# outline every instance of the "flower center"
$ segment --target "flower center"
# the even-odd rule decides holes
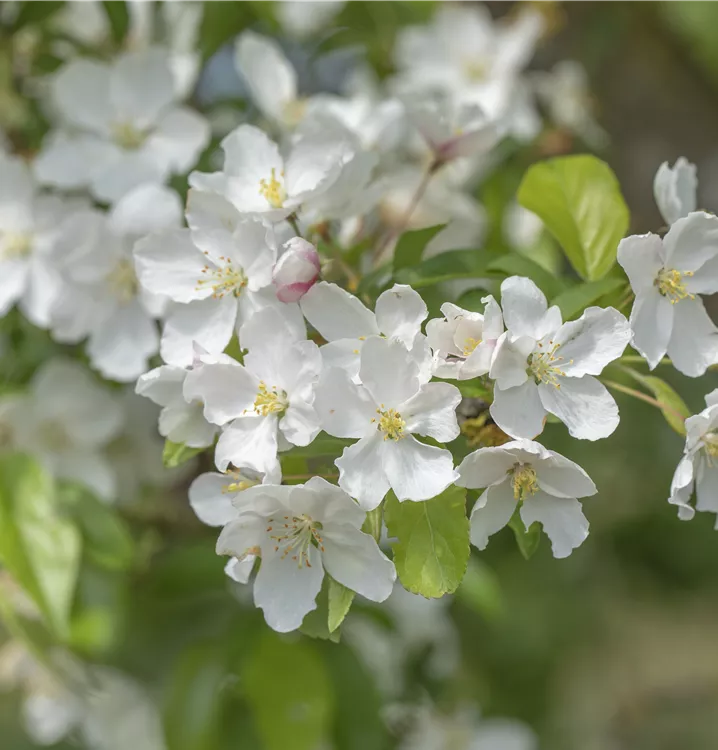
[[[286,391],[278,391],[277,386],[272,386],[271,391],[263,381],[260,381],[256,398],[254,404],[254,410],[256,414],[263,416],[267,416],[271,414],[283,414],[289,406]]]
[[[237,297],[239,297],[248,280],[243,268],[234,264],[224,256],[219,256],[219,260],[225,262],[225,266],[205,265],[200,272],[207,275],[200,278],[197,283],[197,290],[201,291],[206,284],[212,291],[212,298],[219,299],[230,293]]]
[[[282,183],[276,179],[276,170],[272,167],[270,180],[261,179],[259,191],[260,195],[264,196],[268,203],[274,208],[282,208],[287,195]],[[284,176],[284,172],[280,172],[280,177]]]
[[[535,494],[538,490],[537,478],[535,470],[528,464],[516,463],[513,468],[508,471],[512,476],[511,480],[513,489],[514,499],[524,501],[529,496]]]
[[[479,82],[486,79],[488,71],[488,66],[486,60],[472,59],[466,59],[463,65],[463,70],[465,75],[470,81]]]
[[[656,277],[654,283],[658,288],[660,294],[669,298],[672,304],[674,304],[683,299],[695,299],[695,295],[687,292],[683,277],[693,277],[693,272],[689,271],[685,272],[681,272],[675,269],[670,269],[662,268]]]
[[[384,440],[390,439],[394,440],[398,440],[404,437],[404,433],[405,421],[397,411],[393,409],[384,410],[379,408],[376,411],[380,419],[373,418],[371,422],[378,422],[377,427],[380,431],[384,433]]]
[[[118,122],[111,125],[111,133],[113,141],[122,148],[128,150],[134,150],[142,146],[150,132],[136,128],[132,123],[126,122]]]
[[[134,299],[138,290],[138,282],[132,262],[127,259],[121,259],[107,277],[107,281],[114,295],[123,303],[127,303]]]
[[[323,539],[320,533],[323,525],[304,514],[299,516],[285,516],[281,518],[268,518],[268,526],[266,530],[270,537],[275,543],[274,552],[282,551],[281,560],[291,555],[291,559],[296,562],[298,567],[311,567],[309,556],[311,545],[324,552]]]
[[[307,110],[307,101],[304,99],[294,99],[286,104],[283,109],[282,115],[285,124],[291,127],[298,125],[304,118]]]
[[[463,356],[466,357],[470,356],[477,347],[478,345],[482,343],[482,339],[475,339],[470,337],[465,340],[463,350]]]
[[[260,479],[252,479],[245,477],[237,470],[227,470],[226,476],[235,481],[231,481],[222,487],[222,494],[228,494],[240,492],[245,490],[260,483]]]
[[[706,454],[709,466],[713,466],[718,458],[718,432],[710,432],[702,437],[703,447]]]
[[[24,233],[5,233],[0,239],[0,259],[5,260],[10,260],[24,257],[28,255],[32,248],[32,235]]]
[[[541,341],[537,345],[540,351],[535,351],[529,356],[528,363],[528,374],[533,376],[537,384],[544,383],[560,388],[559,377],[563,377],[566,373],[556,364],[563,360],[563,357],[557,356],[557,352],[561,345],[549,341],[550,348],[544,350]]]

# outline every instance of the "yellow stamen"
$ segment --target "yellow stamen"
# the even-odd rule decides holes
[[[32,248],[32,237],[30,234],[18,233],[7,233],[0,236],[0,259],[5,260],[10,260],[23,257],[28,255]]]
[[[695,299],[695,295],[688,292],[686,289],[683,277],[693,277],[693,272],[689,271],[685,272],[681,272],[675,269],[671,269],[661,268],[653,284],[658,287],[659,293],[664,296],[669,298],[672,304],[684,299]]]
[[[702,437],[703,447],[706,454],[709,466],[714,466],[718,457],[718,432],[710,432]]]
[[[281,414],[285,412],[288,407],[287,395],[285,391],[278,391],[276,386],[272,386],[271,391],[263,381],[260,381],[256,398],[254,404],[254,410],[256,414],[263,416],[267,416],[271,414]]]
[[[282,208],[287,195],[282,183],[276,179],[276,170],[272,167],[270,180],[261,179],[260,184],[259,193],[264,196],[270,205],[274,208]],[[283,177],[285,173],[281,172],[279,176]]]
[[[397,411],[393,409],[383,410],[377,408],[377,412],[380,416],[377,427],[380,431],[384,433],[384,440],[390,439],[394,440],[398,440],[404,437],[404,432],[405,422]]]
[[[107,277],[107,281],[111,289],[117,298],[123,303],[127,303],[134,299],[138,291],[138,283],[133,264],[129,259],[121,259]]]
[[[475,339],[470,337],[465,340],[463,350],[463,357],[469,357],[478,346],[478,345],[482,343],[482,339]]]
[[[234,481],[230,482],[222,487],[222,493],[225,494],[241,492],[260,483],[260,479],[253,480],[242,476],[240,472],[236,470],[230,470],[226,472],[227,477],[234,479]]]
[[[111,125],[111,133],[113,141],[122,148],[129,150],[134,150],[142,146],[149,134],[149,132],[135,127],[132,123],[126,122],[119,122]]]
[[[324,553],[323,537],[320,533],[323,525],[304,514],[299,516],[272,517],[268,519],[268,525],[266,530],[270,537],[275,543],[275,553],[282,549],[281,560],[291,555],[291,559],[296,562],[298,567],[311,567],[310,558],[310,547],[313,546]]]
[[[538,490],[537,478],[535,470],[528,464],[516,463],[513,468],[508,471],[512,476],[511,480],[513,489],[514,499],[524,501],[529,496],[535,494]]]
[[[528,374],[533,376],[537,384],[542,383],[548,384],[560,389],[559,377],[567,375],[558,365],[559,362],[563,361],[563,357],[556,355],[561,345],[549,340],[550,349],[534,352],[529,356],[528,363]],[[538,346],[541,350],[544,346],[539,342]]]
[[[206,284],[212,291],[212,298],[220,299],[229,294],[239,297],[247,284],[248,280],[243,268],[235,265],[227,258],[222,256],[218,259],[227,264],[223,266],[214,266],[205,265],[201,272],[206,275],[199,279],[197,283],[197,289],[201,291]]]

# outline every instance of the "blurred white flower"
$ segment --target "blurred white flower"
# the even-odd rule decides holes
[[[458,468],[459,474],[457,485],[474,489],[487,488],[476,502],[471,514],[471,542],[481,550],[486,548],[490,536],[506,526],[517,509],[527,531],[533,522],[539,522],[551,540],[553,553],[556,558],[566,557],[588,537],[588,523],[576,498],[596,494],[596,487],[583,469],[564,457],[532,441],[519,440],[496,447],[478,449],[466,457]]]
[[[484,314],[467,311],[449,302],[442,304],[441,309],[445,319],[433,319],[428,322],[426,328],[426,335],[435,359],[433,372],[437,377],[462,380],[470,379],[488,373],[497,341],[504,330],[502,313],[500,307],[491,295],[481,299],[485,306]]]
[[[67,201],[55,196],[40,194],[29,169],[21,159],[0,153],[0,317],[4,316],[17,303],[22,312],[34,325],[45,328],[50,324],[50,312],[62,284],[52,261],[52,254],[58,238],[60,224],[72,212],[80,209],[83,204],[78,201]]]
[[[455,439],[459,433],[455,410],[462,397],[458,389],[447,383],[422,383],[419,377],[419,368],[401,341],[375,337],[367,339],[362,349],[359,374],[361,385],[354,384],[345,370],[331,366],[323,372],[316,390],[315,405],[325,431],[337,437],[359,439],[334,462],[339,469],[339,485],[367,511],[377,507],[391,488],[399,500],[423,501],[437,496],[457,479],[450,451],[417,441],[413,434],[425,435],[443,443]]]
[[[581,439],[596,440],[610,435],[618,426],[619,418],[616,403],[603,384],[595,378],[607,364],[621,356],[630,339],[630,330],[626,318],[613,308],[588,307],[578,320],[562,324],[561,314],[557,306],[549,308],[545,297],[531,279],[516,276],[506,279],[501,286],[501,303],[506,331],[497,342],[488,376],[495,381],[494,400],[490,409],[492,418],[503,431],[515,438],[532,438],[542,432],[547,413],[553,414],[566,424],[572,436]]]
[[[718,513],[718,388],[705,396],[706,408],[698,414],[690,417],[685,421],[686,439],[683,456],[677,467],[672,480],[669,503],[678,506],[678,515],[681,520],[691,520],[696,511]],[[695,509],[689,503],[695,487],[696,495]],[[715,522],[718,530],[718,514]]]
[[[169,176],[190,170],[209,141],[209,123],[195,111],[177,104],[177,96],[166,52],[154,48],[122,55],[112,64],[83,59],[72,60],[52,80],[52,96],[61,119],[60,127],[47,138],[35,163],[35,172],[41,182],[65,189],[88,188],[96,199],[107,202],[116,201],[133,188],[145,182],[164,182]]]
[[[321,269],[320,258],[314,245],[299,237],[294,237],[284,244],[284,251],[276,263],[272,272],[272,280],[277,290],[277,296],[280,301],[287,303],[296,302],[300,300],[318,280]]]
[[[113,500],[117,493],[117,478],[103,449],[122,431],[123,417],[119,401],[110,390],[99,385],[79,363],[62,360],[51,360],[40,369],[33,378],[26,394],[12,397],[9,408],[4,412],[4,421],[10,426],[16,447],[38,458],[55,477],[76,481],[88,487],[104,500]]]
[[[683,157],[679,157],[672,168],[667,162],[663,162],[655,175],[653,187],[655,201],[663,218],[669,226],[696,210],[697,204],[697,173],[696,166]]]
[[[155,321],[164,311],[166,299],[141,288],[136,277],[132,252],[135,240],[143,234],[164,227],[179,226],[181,219],[181,203],[176,193],[165,187],[143,185],[126,194],[107,215],[95,209],[80,212],[63,223],[60,239],[56,245],[54,258],[63,278],[63,287],[51,312],[53,337],[64,342],[77,342],[88,336],[87,352],[92,365],[107,378],[125,382],[133,381],[147,369],[149,358],[158,352],[159,334]]]
[[[718,361],[718,330],[709,317],[699,295],[718,292],[718,217],[702,212],[694,212],[674,222],[664,238],[652,233],[627,237],[619,243],[617,259],[625,271],[636,296],[630,318],[633,345],[648,362],[650,369],[654,369],[666,353],[679,371],[691,377],[701,376],[710,365]]]
[[[234,501],[240,512],[236,518],[224,527],[217,542],[217,553],[232,556],[241,560],[246,554],[261,554],[262,563],[254,583],[254,602],[261,609],[269,626],[281,633],[298,629],[306,613],[316,608],[315,600],[320,590],[325,571],[341,584],[373,601],[383,601],[390,595],[396,575],[393,563],[382,553],[373,537],[360,531],[366,515],[344,491],[317,476],[302,485],[259,485],[246,490]]]
[[[277,17],[284,31],[293,36],[302,39],[315,33],[325,27],[341,10],[345,4],[345,0],[286,0],[275,4]]]

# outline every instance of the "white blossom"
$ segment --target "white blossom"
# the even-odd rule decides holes
[[[295,37],[302,39],[316,32],[329,23],[345,4],[345,0],[307,0],[299,3],[294,0],[288,0],[276,3],[277,17],[284,31]]]
[[[358,439],[335,462],[340,471],[339,484],[366,510],[376,508],[391,488],[399,500],[427,500],[441,493],[457,478],[450,451],[420,442],[413,435],[424,435],[441,442],[453,440],[459,433],[455,410],[461,398],[458,388],[446,383],[422,383],[417,364],[400,341],[373,337],[365,342],[361,352],[359,376],[362,385],[354,384],[346,371],[332,366],[324,371],[317,387],[315,405],[325,431],[336,437]]]
[[[481,299],[485,306],[484,314],[468,311],[448,302],[440,306],[445,319],[432,319],[427,323],[426,332],[428,343],[432,350],[435,360],[433,372],[437,377],[464,380],[487,374],[489,372],[496,344],[504,330],[501,309],[492,296],[488,296]]]
[[[503,431],[515,438],[532,438],[542,432],[547,413],[553,414],[566,424],[572,436],[581,439],[596,440],[610,435],[619,423],[618,409],[613,398],[596,378],[606,365],[621,355],[631,335],[625,317],[613,308],[588,307],[578,320],[562,324],[560,311],[556,306],[548,308],[545,296],[530,279],[515,276],[507,279],[501,284],[503,317],[507,329],[497,342],[488,376],[495,381],[494,400],[490,409],[492,418]]]
[[[677,467],[672,480],[669,502],[678,507],[678,515],[681,520],[691,520],[696,511],[717,513],[716,528],[718,530],[718,388],[705,396],[706,408],[698,414],[690,417],[685,421],[686,439],[683,457]],[[696,496],[695,509],[689,502],[695,489]]]
[[[190,170],[209,140],[209,125],[203,117],[187,107],[178,106],[173,77],[166,52],[157,48],[122,54],[113,64],[87,59],[73,60],[60,70],[52,81],[52,97],[61,119],[61,126],[48,137],[35,163],[36,174],[41,182],[65,189],[88,188],[99,201],[115,201],[136,186],[148,182],[164,182],[169,176]]]
[[[290,303],[300,300],[317,281],[321,270],[320,258],[314,245],[299,237],[294,237],[284,244],[284,251],[276,263],[272,272],[272,280],[277,290],[277,296],[280,301]]]
[[[236,518],[224,527],[217,543],[217,554],[227,554],[241,560],[247,553],[261,556],[262,561],[254,583],[254,602],[263,611],[266,621],[275,631],[286,632],[297,629],[307,613],[316,608],[315,600],[320,590],[325,571],[341,584],[373,601],[383,601],[390,595],[396,575],[393,563],[386,558],[373,538],[360,530],[366,515],[344,491],[318,477],[314,477],[303,485],[259,485],[244,491],[235,502],[240,512]]]
[[[630,318],[633,345],[654,369],[667,353],[676,369],[691,377],[701,376],[710,365],[718,361],[718,330],[709,317],[699,295],[718,291],[718,218],[703,212],[693,212],[686,217],[678,219],[663,238],[653,234],[631,236],[622,240],[618,248],[618,261],[627,274],[635,296]]]
[[[688,161],[685,157],[679,157],[672,168],[667,162],[663,162],[655,175],[653,189],[656,203],[663,218],[669,226],[675,223],[678,219],[686,217],[697,209],[697,173],[696,166]]]
[[[539,522],[551,540],[553,553],[556,558],[566,557],[587,538],[589,525],[576,498],[590,496],[596,493],[596,487],[583,469],[564,457],[532,441],[518,440],[496,447],[479,449],[467,456],[459,467],[457,485],[470,488],[486,488],[475,504],[471,514],[471,542],[481,550],[486,548],[490,536],[506,526],[517,510],[527,530],[535,522]]]

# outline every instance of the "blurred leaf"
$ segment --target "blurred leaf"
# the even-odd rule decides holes
[[[582,313],[585,308],[595,303],[604,296],[613,292],[626,285],[625,280],[618,278],[605,278],[598,281],[582,283],[576,285],[559,294],[551,299],[551,305],[557,305],[561,311],[564,321],[570,320]]]
[[[368,273],[362,277],[355,293],[359,296],[366,294],[372,293],[376,294],[388,286],[392,278],[392,263],[388,262]]]
[[[78,573],[82,540],[77,528],[59,513],[55,490],[51,477],[34,459],[17,453],[0,456],[0,559],[3,564],[39,607],[53,631],[62,639],[67,635],[70,612]]]
[[[329,640],[336,643],[340,642],[340,630],[329,631],[329,587],[330,576],[325,574],[322,586],[316,600],[316,608],[308,613],[305,617],[300,627],[300,631],[311,638],[323,640]]]
[[[393,267],[395,273],[404,268],[414,267],[421,262],[423,252],[426,246],[433,238],[437,234],[446,226],[443,224],[418,230],[405,232],[401,236],[398,241],[394,250]]]
[[[244,1],[240,3],[209,2],[203,4],[203,13],[199,45],[205,60],[219,50],[225,43],[230,42],[233,38],[247,27],[251,25],[254,3]]]
[[[650,375],[645,375],[627,367],[622,367],[621,369],[650,391],[661,406],[662,413],[672,429],[682,436],[686,435],[684,420],[691,416],[691,412],[679,394],[667,383],[658,377]]]
[[[541,528],[540,524],[536,522],[532,523],[527,531],[519,513],[519,507],[510,519],[509,525],[514,533],[518,547],[523,557],[528,560],[534,555],[538,548],[541,538]]]
[[[304,641],[290,642],[266,629],[261,635],[258,643],[246,660],[243,674],[246,699],[251,706],[257,730],[265,750],[316,750],[329,733],[332,710],[332,692],[325,666],[310,642]]]
[[[498,258],[489,264],[487,270],[493,272],[502,272],[506,277],[515,275],[528,277],[533,280],[549,299],[560,293],[563,287],[561,281],[536,262],[523,255],[515,253],[509,253]]]
[[[62,485],[59,490],[60,501],[67,512],[74,520],[83,535],[85,554],[99,566],[112,570],[124,571],[129,570],[133,563],[135,549],[133,540],[127,525],[119,516],[115,509],[101,502],[87,489],[79,485]]]
[[[126,2],[119,2],[116,0],[102,2],[109,23],[113,39],[119,44],[124,40],[129,28],[129,14]]]
[[[165,712],[165,724],[169,750],[205,750],[216,746],[219,739],[220,721],[222,705],[220,691],[227,678],[227,660],[223,649],[214,642],[197,644],[186,650],[178,660],[170,683],[171,687]]]
[[[329,580],[328,589],[328,631],[333,634],[342,623],[349,611],[356,593],[327,575]]]
[[[575,270],[583,279],[591,281],[601,279],[615,263],[617,247],[626,232],[629,222],[629,213],[615,175],[607,164],[590,155],[576,155],[552,159],[536,164],[529,168],[522,182],[517,196],[520,204],[537,214],[559,242]]]
[[[402,269],[394,276],[397,282],[409,284],[417,289],[456,279],[480,278],[486,275],[488,264],[498,256],[487,250],[477,250],[453,250],[442,253],[422,262],[415,267]]]
[[[425,502],[398,501],[393,493],[389,494],[385,502],[384,514],[390,537],[398,538],[392,545],[397,574],[405,588],[411,592],[430,598],[438,598],[457,589],[465,572],[469,555],[469,523],[466,515],[465,500],[465,489],[453,485],[436,497]]]
[[[475,612],[488,620],[497,618],[504,610],[504,604],[498,579],[493,570],[475,557],[470,557],[465,575],[456,593],[457,599]]]
[[[174,468],[181,465],[205,450],[207,448],[191,448],[181,443],[175,443],[169,440],[165,440],[162,459],[165,468]]]
[[[62,8],[64,2],[49,0],[42,2],[35,0],[28,0],[30,1],[20,3],[20,8],[15,19],[13,26],[16,31],[27,25],[40,23]]]
[[[462,396],[466,398],[475,398],[490,403],[493,399],[493,391],[491,386],[480,378],[475,378],[471,380],[459,381],[455,381],[454,384],[459,390]]]

